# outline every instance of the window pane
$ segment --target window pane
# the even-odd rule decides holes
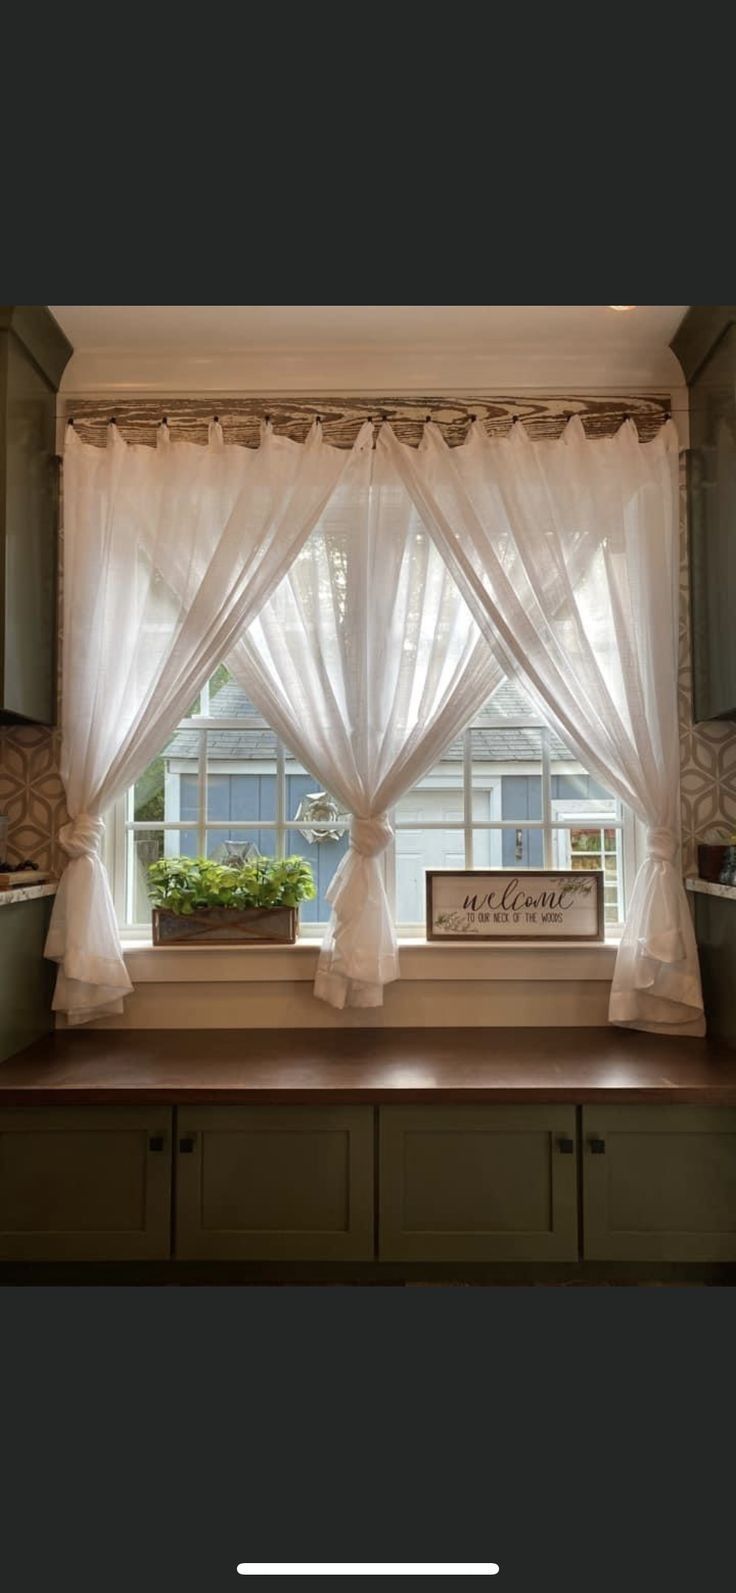
[[[522,772],[518,767],[532,765],[532,770],[541,769],[542,749],[542,730],[525,727],[516,728],[512,727],[475,726],[470,730],[474,773],[481,774],[483,770],[491,767],[498,773],[502,767],[507,773]]]
[[[501,831],[502,867],[515,869],[536,868],[544,868],[544,843],[542,828],[532,827]],[[474,843],[474,866],[484,866],[483,861],[477,861],[477,839]],[[568,866],[567,860],[556,859],[557,866]]]
[[[450,746],[440,762],[408,793],[400,799],[395,810],[396,834],[395,848],[396,864],[396,918],[399,923],[425,923],[425,873],[427,869],[465,868],[464,814],[462,744],[460,739]],[[426,822],[438,828],[404,830],[401,824]]]
[[[201,855],[200,833],[198,829],[193,828],[177,831],[165,831],[165,856],[183,856],[193,858]]]
[[[472,866],[476,868],[499,868],[503,866],[503,833],[499,830],[473,830],[472,853]],[[471,866],[471,858],[469,857],[465,866]]]
[[[150,921],[151,907],[147,886],[149,865],[165,856],[197,856],[197,830],[169,831],[151,829],[140,831],[130,831],[127,838],[128,850],[128,921],[137,924],[144,924]]]
[[[543,807],[542,788],[542,731],[534,728],[475,728],[471,732],[473,799],[473,818],[481,817],[480,806],[488,810],[488,817],[501,817],[505,822],[541,820]],[[544,844],[541,830],[520,827],[501,831],[491,839],[484,841],[480,833],[474,837],[473,858],[474,866],[495,866],[507,868],[535,868],[544,866]]]
[[[132,921],[143,922],[150,916],[150,902],[147,890],[147,870],[149,865],[161,859],[164,855],[164,832],[160,829],[130,833],[128,840],[133,868],[133,904]]]
[[[207,821],[219,824],[233,823],[231,828],[209,832],[207,839],[207,855],[225,861],[228,855],[242,858],[253,847],[263,856],[274,855],[276,848],[275,832],[261,829],[259,821],[274,822],[276,815],[276,737],[271,730],[260,726],[253,728],[213,730],[207,732]],[[220,684],[218,702],[231,691],[228,680]],[[182,790],[186,797],[188,776],[182,776]]]
[[[611,816],[616,813],[617,805],[615,797],[598,784],[590,774],[581,771],[575,772],[574,759],[570,756],[572,766],[561,772],[552,747],[551,749],[552,771],[552,801],[558,801],[572,812],[585,809]]]
[[[276,852],[276,831],[257,828],[238,828],[225,830],[207,830],[206,855],[210,858],[239,867],[252,856],[274,856]]]
[[[214,700],[222,691],[225,686],[236,685],[226,665],[220,664],[208,682],[210,705],[212,707]],[[218,706],[221,710],[223,700]],[[232,697],[232,692],[227,694]],[[240,692],[242,688],[236,688]]]
[[[165,822],[185,822],[195,824],[199,821],[199,784],[198,779],[200,748],[202,741],[201,731],[178,729],[167,745],[160,760],[161,768],[160,784],[163,797],[163,818]]]
[[[169,798],[166,809],[166,819],[170,821],[174,819],[188,823],[197,823],[199,816],[199,782],[197,772],[176,774],[169,781]]]
[[[325,896],[338,865],[348,849],[349,817],[340,803],[327,792],[315,776],[304,771],[302,766],[287,752],[285,761],[286,781],[286,815],[288,820],[298,822],[299,828],[286,831],[285,846],[286,855],[303,857],[312,868],[317,894],[315,899],[300,904],[300,920],[305,923],[327,922],[332,911]],[[328,822],[331,828],[321,832],[313,827],[319,821]]]
[[[424,924],[426,915],[426,869],[462,869],[466,866],[463,830],[444,829],[436,831],[397,831],[395,844],[396,866],[396,922],[410,924]]]
[[[339,839],[325,838],[309,843],[299,830],[287,830],[285,840],[285,850],[287,856],[300,856],[308,862],[312,869],[317,895],[314,899],[300,903],[300,919],[306,923],[326,922],[330,919],[331,909],[326,899],[326,893],[336,870],[348,847],[348,832],[343,832]]]
[[[139,822],[162,822],[166,816],[165,811],[165,761],[163,757],[157,757],[148,767],[139,778],[134,788],[133,818]]]
[[[539,720],[541,715],[519,681],[507,677],[500,684],[491,697],[478,714],[474,723],[478,724],[485,721],[498,718],[513,719],[529,718],[533,720]]]
[[[274,821],[276,813],[277,738],[272,730],[259,726],[207,731],[207,765],[208,819],[221,822],[232,818],[237,821],[265,820]],[[222,697],[230,688],[223,688]]]
[[[464,820],[462,748],[453,744],[447,755],[415,786],[399,800],[395,808],[396,823],[430,821],[434,822],[445,821],[462,825]]]
[[[246,768],[236,773],[236,765],[232,772],[223,773],[208,771],[207,786],[207,817],[210,822],[222,823],[232,821],[240,826],[255,824],[259,821],[274,822],[276,815],[276,773],[260,772]]]
[[[251,722],[264,723],[241,686],[237,683],[224,665],[220,665],[207,682],[185,717],[197,715],[207,718],[243,718]]]
[[[330,793],[325,791],[317,777],[305,771],[288,753],[285,759],[286,801],[285,813],[288,820],[303,822],[304,829],[311,834],[311,821],[324,820],[341,833],[349,823],[349,815],[339,801]]]
[[[600,854],[602,839],[600,830],[587,830],[577,829],[571,832],[571,843],[574,853],[590,852],[594,851]]]

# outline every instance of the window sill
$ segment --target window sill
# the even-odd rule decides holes
[[[618,943],[613,940],[598,942],[440,944],[413,939],[400,941],[401,981],[525,981],[608,981],[612,978]],[[290,946],[204,946],[153,947],[149,938],[123,942],[126,967],[133,983],[310,982],[314,979],[320,947],[319,940],[305,938]]]

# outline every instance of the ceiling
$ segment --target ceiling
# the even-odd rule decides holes
[[[62,383],[68,392],[135,391],[341,391],[502,389],[510,387],[566,387],[582,382],[600,388],[631,386],[670,388],[682,385],[684,377],[668,345],[686,310],[687,306],[638,306],[624,313],[600,306],[50,306],[75,349]]]

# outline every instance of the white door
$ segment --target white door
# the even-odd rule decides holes
[[[396,922],[400,924],[424,924],[426,913],[425,871],[433,869],[461,869],[465,867],[464,813],[462,789],[441,789],[419,786],[399,802],[395,815],[397,826],[407,822],[418,823],[424,820],[437,824],[443,821],[456,827],[396,831]],[[474,867],[500,866],[500,832],[480,831],[474,837]],[[491,790],[473,792],[473,817],[477,820],[488,820],[492,815]],[[499,852],[499,863],[490,862],[497,841]]]

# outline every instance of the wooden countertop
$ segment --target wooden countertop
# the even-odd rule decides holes
[[[492,1028],[416,1030],[232,1030],[60,1031],[44,1038],[0,1065],[0,1106],[158,1102],[264,1103],[473,1101],[666,1102],[736,1105],[736,1051],[708,1039],[673,1038],[614,1028]]]

